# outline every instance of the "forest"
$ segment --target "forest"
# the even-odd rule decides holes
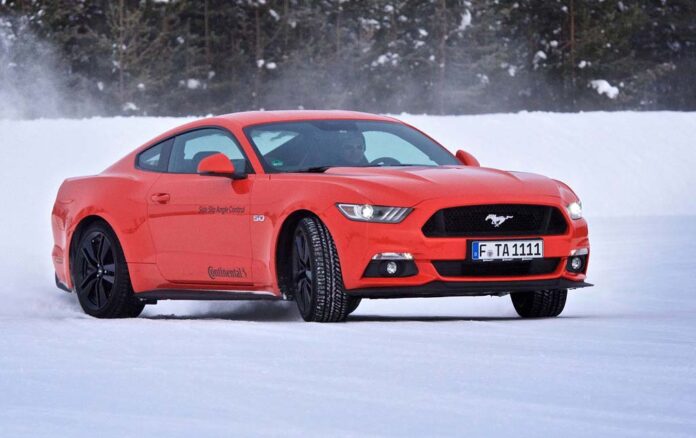
[[[684,0],[289,0],[0,0],[0,117],[33,117],[113,115],[205,115],[253,109],[349,109],[385,113],[467,114],[528,111],[696,110],[696,1]]]

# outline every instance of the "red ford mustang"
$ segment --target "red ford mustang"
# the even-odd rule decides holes
[[[588,229],[579,199],[566,184],[538,175],[482,168],[474,157],[461,150],[455,156],[424,133],[393,118],[361,113],[337,111],[243,112],[204,119],[176,128],[148,142],[96,176],[69,178],[61,186],[51,215],[55,244],[52,253],[58,287],[76,293],[85,312],[96,317],[133,317],[158,300],[293,299],[306,321],[343,321],[364,298],[510,295],[515,308],[522,317],[553,317],[563,310],[568,289],[584,287],[589,255]]]

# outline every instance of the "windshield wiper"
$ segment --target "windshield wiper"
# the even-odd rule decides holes
[[[303,169],[295,170],[292,172],[301,173],[322,173],[335,166],[314,166],[316,167],[311,167]]]

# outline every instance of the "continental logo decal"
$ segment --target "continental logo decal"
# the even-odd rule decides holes
[[[199,207],[199,214],[218,214],[222,215],[233,214],[245,214],[245,206],[230,206],[208,205],[204,205]]]
[[[240,267],[234,268],[228,268],[208,266],[208,274],[211,279],[222,278],[246,278],[247,274],[244,268]]]

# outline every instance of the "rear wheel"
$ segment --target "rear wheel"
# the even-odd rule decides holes
[[[564,308],[567,296],[567,289],[556,289],[554,290],[546,290],[512,293],[511,298],[516,311],[522,318],[534,318],[555,317],[561,314]]]
[[[298,306],[300,313],[305,321],[324,322],[337,322],[345,320],[349,312],[349,298],[344,289],[340,264],[334,242],[327,228],[317,217],[307,217],[300,220],[293,235],[292,264],[292,291]]]
[[[77,247],[72,268],[75,287],[79,301],[85,313],[98,318],[116,318],[137,317],[142,311],[145,305],[133,295],[128,269],[121,247],[114,233],[106,224],[98,222],[89,226],[82,235]]]

